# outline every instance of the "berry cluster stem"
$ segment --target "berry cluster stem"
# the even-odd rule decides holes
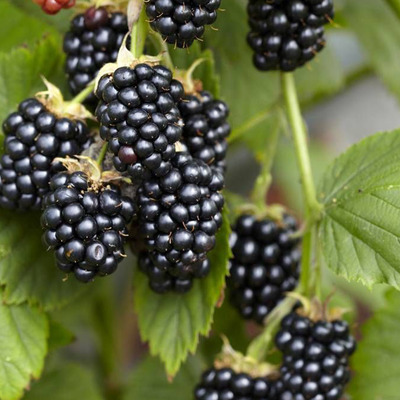
[[[143,5],[138,21],[133,25],[131,33],[131,39],[130,50],[133,55],[136,59],[140,57],[143,53],[146,39],[148,31],[148,24],[146,21],[145,7]]]
[[[102,147],[98,157],[96,161],[99,166],[102,164],[107,153],[108,146],[108,142],[105,142]]]
[[[89,84],[88,84],[86,88],[84,89],[74,97],[71,101],[71,103],[77,104],[81,104],[94,90],[95,86],[95,83],[93,82]]]
[[[321,206],[317,200],[307,140],[307,131],[302,116],[297,93],[293,74],[289,73],[282,73],[281,78],[283,95],[285,102],[287,112],[287,116],[291,127],[298,165],[300,172],[302,186],[305,204],[306,230],[303,238],[302,257],[302,272],[300,290],[307,296],[313,295],[314,288],[319,286],[319,282],[313,281],[312,273],[311,269],[313,261],[313,249],[315,248],[316,234],[315,223],[318,221],[321,210]]]

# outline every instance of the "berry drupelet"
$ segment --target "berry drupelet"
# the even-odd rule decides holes
[[[196,39],[200,39],[203,35],[205,30],[205,26],[213,24],[217,18],[217,11],[221,4],[221,0],[146,0],[146,11],[149,18],[151,27],[160,33],[167,42],[181,48],[189,47]]]
[[[0,206],[11,209],[40,209],[42,197],[49,191],[49,183],[51,176],[63,169],[61,163],[53,163],[54,158],[78,155],[89,146],[92,140],[89,134],[89,130],[83,122],[57,116],[51,112],[38,99],[32,98],[19,103],[18,111],[10,114],[3,124],[5,151],[0,160]]]
[[[127,226],[132,220],[135,210],[133,201],[129,198],[122,196],[117,188],[109,185],[103,187],[97,183],[93,185],[86,172],[61,172],[52,178],[50,185],[52,191],[45,197],[43,204],[43,211],[41,220],[42,226],[45,230],[43,241],[50,248],[54,250],[58,268],[67,273],[73,273],[78,280],[86,282],[93,280],[96,275],[103,276],[113,273],[124,256],[124,243],[128,236]]]
[[[248,43],[255,53],[253,59],[256,68],[262,71],[275,70],[292,71],[314,58],[316,54],[322,50],[325,44],[324,31],[324,25],[331,21],[334,15],[333,0],[249,0],[248,9],[249,23],[251,30],[248,36]]]
[[[282,393],[279,400],[340,400],[343,395],[344,389],[350,378],[349,358],[354,352],[356,348],[356,342],[350,334],[347,322],[337,319],[332,321],[320,320],[315,321],[294,311],[282,320],[281,328],[276,337],[276,345],[283,354],[283,362],[281,368],[281,377]]]
[[[202,91],[192,95],[186,95],[179,104],[179,107],[184,124],[183,133],[183,141],[192,156],[203,161],[210,166],[215,166],[219,168],[223,171],[225,168],[225,160],[227,148],[227,138],[230,133],[230,126],[227,120],[229,113],[228,107],[223,101],[215,100],[210,92]]]
[[[224,199],[221,193],[224,183],[222,174],[218,170],[213,170],[202,161],[194,159],[187,153],[177,153],[172,162],[173,168],[162,178],[153,178],[145,181],[138,191],[137,201],[139,221],[148,256],[151,261],[150,268],[141,268],[147,272],[152,289],[160,293],[170,290],[185,292],[191,288],[193,278],[206,276],[210,267],[206,261],[208,252],[215,246],[216,234],[222,223],[222,211]]]
[[[278,400],[274,381],[267,378],[253,378],[245,373],[236,373],[230,368],[222,368],[220,369],[212,368],[203,373],[201,381],[195,390],[195,400],[236,400],[234,399],[253,400],[259,399],[266,400]]]
[[[71,22],[70,31],[65,35],[64,42],[64,50],[67,56],[66,61],[66,71],[71,92],[75,95],[82,91],[96,76],[98,72],[104,64],[116,61],[119,49],[125,36],[128,32],[128,25],[126,15],[120,12],[110,12],[104,7],[96,8],[91,6],[85,13],[77,15]],[[98,102],[93,94],[86,99],[86,103],[94,105]]]
[[[124,67],[117,68],[112,75],[105,75],[100,79],[96,94],[100,101],[96,111],[96,115],[100,123],[100,134],[103,139],[109,142],[109,149],[114,155],[113,160],[115,168],[121,172],[127,171],[134,181],[139,181],[146,176],[148,171],[157,176],[165,175],[171,168],[170,160],[175,156],[175,145],[182,137],[182,127],[177,103],[183,96],[183,87],[181,83],[173,79],[171,70],[159,65],[153,67],[147,64],[139,64],[132,68]]]
[[[41,6],[44,12],[51,15],[56,14],[61,10],[63,9],[67,9],[75,6],[76,0],[34,0],[34,2]]]
[[[298,248],[298,240],[291,237],[298,227],[293,217],[285,215],[281,223],[268,219],[257,220],[253,215],[243,215],[238,218],[232,232],[231,243],[233,257],[230,261],[230,275],[227,282],[230,292],[230,300],[244,318],[253,320],[261,324],[272,309],[283,299],[285,292],[294,290],[298,283],[300,254]]]

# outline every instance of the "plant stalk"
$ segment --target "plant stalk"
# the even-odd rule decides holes
[[[108,147],[108,142],[105,142],[102,147],[98,157],[96,161],[99,166],[102,164],[106,155]]]
[[[70,102],[71,103],[80,104],[93,92],[95,87],[95,83],[93,82],[92,82],[84,89],[73,98]]]
[[[130,50],[136,60],[143,54],[146,39],[148,31],[148,24],[146,21],[145,7],[143,6],[140,16],[137,22],[133,25],[131,33],[131,37]]]

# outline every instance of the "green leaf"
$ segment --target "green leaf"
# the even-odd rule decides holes
[[[75,363],[63,363],[63,365],[44,374],[40,381],[34,383],[29,391],[23,398],[23,400],[102,400],[103,398],[99,389],[99,385],[91,371]]]
[[[349,386],[348,390],[353,400],[397,400],[399,397],[399,386],[400,364],[398,361],[400,357],[400,349],[398,337],[398,333],[400,330],[400,320],[399,316],[400,304],[400,293],[392,289],[387,292],[385,306],[378,310],[368,322],[364,326],[362,332],[363,339],[360,344],[352,360],[352,367],[355,372],[354,376]]]
[[[3,0],[0,0],[0,7],[1,15],[8,17],[6,18],[2,18],[0,29],[0,36],[2,39],[0,42],[0,52],[7,52],[16,47],[17,46],[31,46],[46,35],[58,35],[57,31],[52,27],[34,18],[29,14],[16,7],[7,1]],[[33,3],[30,0],[29,3]]]
[[[49,80],[57,84],[64,81],[64,74],[62,71],[63,58],[58,40],[49,37],[30,50],[25,48],[19,48],[6,54],[0,54],[0,121],[3,121],[8,114],[16,109],[19,102],[45,88],[40,76],[44,76]]]
[[[217,243],[215,248],[209,255],[212,270],[207,278],[196,281],[191,291],[184,295],[173,294],[161,295],[155,293],[150,290],[147,277],[137,270],[134,275],[134,294],[135,306],[138,316],[139,327],[142,339],[149,342],[151,355],[158,355],[165,364],[167,373],[175,376],[182,362],[186,359],[189,352],[195,352],[199,341],[199,335],[206,335],[210,330],[216,305],[223,289],[228,268],[228,261],[231,255],[229,244],[230,227],[227,218],[227,214],[225,209],[223,226],[217,236]]]
[[[7,305],[0,302],[0,324],[1,328],[0,343],[0,398],[3,400],[16,400],[21,398],[24,390],[28,385],[32,378],[38,379],[42,371],[47,350],[48,322],[46,316],[37,309],[26,304],[22,305]]]
[[[400,81],[398,78],[398,68],[400,60],[399,56],[400,52],[400,25],[397,17],[383,0],[370,0],[362,3],[352,0],[347,0],[345,4],[344,14],[348,22],[349,27],[354,31],[374,69],[389,89],[400,99]]]
[[[158,399],[166,400],[189,399],[193,398],[193,391],[201,376],[202,368],[200,361],[194,357],[189,358],[172,382],[169,382],[165,374],[165,370],[159,360],[148,357],[134,370],[129,379],[129,384],[121,400],[141,400]]]
[[[325,207],[323,218],[320,224],[319,231],[326,263],[333,271],[349,280],[357,280],[369,286],[378,283],[387,283],[400,289],[400,226],[398,222],[400,218],[400,130],[376,134],[365,139],[353,146],[341,156],[333,162],[326,172],[319,187],[320,199]]]
[[[49,352],[53,351],[70,344],[74,341],[75,337],[73,333],[60,323],[50,318],[49,323],[49,331],[48,348]]]
[[[0,284],[5,287],[4,292],[6,303],[17,304],[27,301],[32,304],[38,304],[47,310],[61,307],[83,293],[86,287],[72,278],[64,281],[65,275],[58,270],[55,264],[54,254],[47,252],[41,241],[42,232],[39,220],[39,214],[20,214],[8,211],[0,211]]]

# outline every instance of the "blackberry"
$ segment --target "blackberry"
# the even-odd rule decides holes
[[[260,399],[277,400],[277,393],[275,381],[268,378],[254,378],[245,373],[237,373],[230,368],[222,368],[220,369],[212,368],[203,373],[200,384],[196,387],[194,395],[195,400],[230,400],[241,399],[245,400]]]
[[[34,0],[34,2],[41,6],[44,12],[51,15],[56,14],[62,9],[67,9],[75,6],[76,0]]]
[[[195,39],[200,39],[203,35],[205,30],[205,26],[213,24],[216,20],[217,16],[217,11],[221,4],[221,0],[146,0],[146,11],[149,18],[151,27],[160,33],[167,42],[181,48],[189,47],[193,43]]]
[[[183,140],[192,156],[201,160],[211,166],[215,166],[223,170],[225,169],[225,160],[227,148],[227,138],[230,133],[230,126],[227,120],[229,113],[228,107],[223,101],[215,100],[210,92],[202,91],[192,95],[186,95],[179,104],[180,112],[184,123],[183,134]]]
[[[9,115],[3,124],[5,152],[2,156],[0,162],[0,205],[5,208],[14,209],[39,209],[42,197],[49,191],[49,183],[51,176],[63,169],[61,163],[53,163],[54,158],[70,156],[79,154],[88,147],[92,140],[90,136],[88,127],[81,121],[58,116],[51,112],[37,98],[30,98],[20,103],[18,111]]]
[[[166,175],[161,178],[154,177],[146,181],[139,187],[137,199],[139,223],[148,257],[152,264],[148,262],[149,268],[141,268],[147,271],[152,289],[158,292],[164,292],[170,289],[182,292],[189,291],[193,278],[206,276],[210,267],[206,261],[208,252],[215,246],[215,236],[222,223],[221,211],[224,203],[224,199],[221,193],[224,183],[222,174],[218,170],[213,170],[200,160],[192,159],[188,153],[177,153],[172,162],[172,168]]]
[[[181,83],[173,79],[171,70],[159,65],[152,67],[147,64],[139,64],[132,68],[125,67],[117,68],[112,75],[105,75],[100,79],[96,94],[100,101],[95,113],[100,123],[100,134],[103,139],[109,142],[109,148],[114,155],[113,160],[115,168],[121,172],[127,171],[134,180],[139,180],[146,176],[146,172],[150,171],[157,176],[165,175],[171,168],[170,161],[175,154],[175,144],[181,139],[182,129],[177,102],[183,95],[183,87]]]
[[[68,77],[68,81],[71,93],[75,95],[82,91],[96,76],[98,72],[104,64],[116,61],[119,49],[128,30],[127,16],[120,12],[110,12],[104,7],[95,8],[91,6],[85,13],[77,15],[71,22],[70,29],[65,35],[63,48],[67,56],[65,69]],[[93,93],[86,100],[87,104],[95,105],[97,100]]]
[[[230,276],[227,281],[230,292],[230,300],[244,318],[253,320],[261,324],[272,309],[282,300],[285,292],[294,290],[298,283],[300,254],[298,248],[298,240],[290,237],[297,230],[297,224],[293,217],[285,214],[281,225],[270,219],[257,220],[253,215],[241,215],[236,222],[231,238],[231,245],[234,257],[230,260]]]
[[[58,268],[66,273],[73,273],[78,280],[85,282],[93,280],[96,275],[103,276],[113,273],[124,256],[124,244],[128,235],[127,225],[131,222],[134,215],[134,203],[130,198],[122,196],[117,188],[112,186],[101,186],[97,183],[93,184],[86,173],[81,171],[71,173],[61,172],[54,176],[50,181],[51,192],[45,197],[41,222],[42,226],[45,230],[43,241],[49,248],[54,250]]]
[[[355,339],[350,335],[348,323],[338,319],[333,321],[319,320],[314,321],[307,317],[301,315],[294,311],[282,320],[281,328],[276,337],[276,344],[283,354],[283,362],[280,370],[283,392],[278,400],[305,400],[309,399],[328,400],[338,400],[342,398],[345,386],[350,378],[349,358],[354,352],[356,348]]]
[[[256,68],[262,71],[275,70],[292,71],[314,58],[314,56],[325,47],[324,26],[334,17],[333,0],[249,0],[248,7],[249,24],[251,31],[248,35],[248,43],[255,53],[253,59]]]

